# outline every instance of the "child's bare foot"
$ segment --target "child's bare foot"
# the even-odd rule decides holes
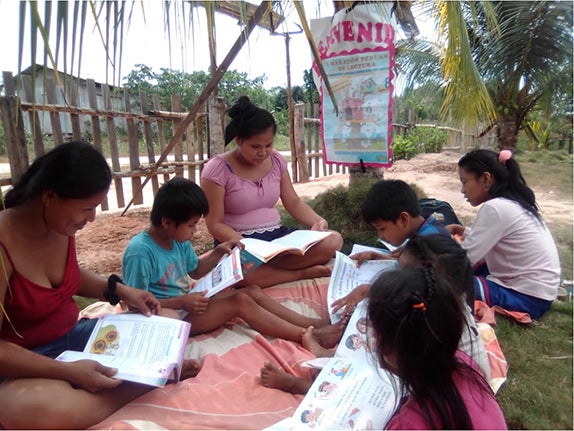
[[[305,330],[302,335],[302,346],[312,353],[317,357],[331,357],[335,354],[332,350],[322,347],[319,343],[315,338],[313,334],[315,327],[311,326]]]
[[[265,362],[264,366],[260,371],[260,376],[262,385],[269,388],[275,388],[294,394],[306,394],[312,383],[302,378],[291,375],[280,369],[270,362]]]
[[[195,359],[184,359],[181,372],[180,381],[189,378],[197,376],[197,375],[201,369],[201,362]]]
[[[331,276],[332,268],[322,265],[315,265],[310,267],[309,267],[302,270],[302,279],[304,279],[326,277]]]
[[[341,321],[335,324],[330,325],[319,328],[314,328],[311,332],[313,336],[320,346],[324,348],[329,349],[335,346],[341,339],[346,322]]]

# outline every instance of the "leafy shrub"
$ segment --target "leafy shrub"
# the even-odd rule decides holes
[[[431,127],[416,127],[409,130],[407,135],[416,141],[423,152],[428,153],[433,153],[440,152],[443,146],[448,140],[448,135],[446,131]]]
[[[399,135],[400,136],[393,136],[391,148],[392,150],[393,159],[403,159],[407,160],[413,157],[420,152],[417,147],[414,141],[408,137],[404,137]]]
[[[420,153],[427,153],[440,152],[443,146],[448,140],[448,135],[445,131],[432,127],[416,127],[407,131],[406,136],[393,136],[392,150],[394,159],[409,159]]]

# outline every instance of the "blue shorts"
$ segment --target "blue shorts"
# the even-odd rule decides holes
[[[540,319],[544,313],[550,309],[553,301],[545,300],[521,293],[517,291],[500,285],[491,280],[487,279],[485,275],[474,276],[475,292],[475,299],[483,301],[489,306],[497,305],[506,310],[524,312],[528,313],[532,319]]]
[[[270,231],[266,231],[261,233],[255,233],[247,235],[242,235],[246,238],[251,238],[269,241],[282,237],[297,230],[297,228],[288,228],[284,226],[280,226],[280,227]],[[214,246],[220,245],[220,241],[214,239]]]
[[[98,319],[81,318],[76,324],[68,333],[52,342],[42,346],[32,349],[31,350],[39,354],[53,358],[57,357],[61,353],[66,350],[81,351],[83,350],[93,330]]]

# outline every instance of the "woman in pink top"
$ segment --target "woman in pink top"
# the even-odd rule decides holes
[[[369,295],[368,315],[375,333],[377,355],[381,367],[397,375],[402,383],[401,393],[406,394],[399,407],[387,424],[386,429],[507,429],[504,416],[490,388],[474,361],[458,348],[465,323],[464,304],[460,299],[460,293],[445,281],[444,277],[435,277],[433,268],[428,266],[421,268],[407,268],[383,273],[372,285]]]
[[[219,242],[248,237],[270,241],[286,234],[291,231],[281,225],[280,214],[275,206],[279,199],[287,211],[299,222],[315,230],[328,230],[328,222],[301,200],[294,190],[284,158],[272,148],[277,126],[271,113],[252,104],[247,96],[243,96],[227,112],[232,119],[225,131],[226,144],[234,140],[236,148],[213,158],[202,168],[201,185],[208,199],[209,207],[206,223],[211,235]],[[340,233],[335,232],[313,247],[303,256],[288,254],[280,255],[248,274],[244,283],[266,287],[284,282],[330,275],[330,269],[324,266],[341,247],[343,242]]]

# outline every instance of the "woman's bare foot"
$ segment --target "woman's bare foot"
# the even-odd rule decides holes
[[[294,394],[306,394],[312,384],[313,383],[302,378],[291,375],[280,369],[270,362],[265,362],[264,366],[260,371],[260,377],[262,385],[269,388],[274,388]]]
[[[197,376],[197,375],[201,369],[201,362],[195,359],[184,359],[181,374],[180,381],[189,378]]]
[[[314,336],[312,332],[316,329],[312,326],[311,326],[305,330],[302,335],[302,346],[312,353],[317,357],[334,357],[334,351],[330,349],[327,349],[321,346]]]
[[[315,265],[301,270],[302,272],[302,279],[304,279],[326,277],[331,276],[332,268],[322,265]]]
[[[313,328],[311,332],[313,336],[319,345],[324,348],[329,349],[333,347],[338,344],[341,339],[346,323],[347,322],[342,321],[335,324],[330,325],[319,328]],[[302,336],[305,334],[303,332]]]

